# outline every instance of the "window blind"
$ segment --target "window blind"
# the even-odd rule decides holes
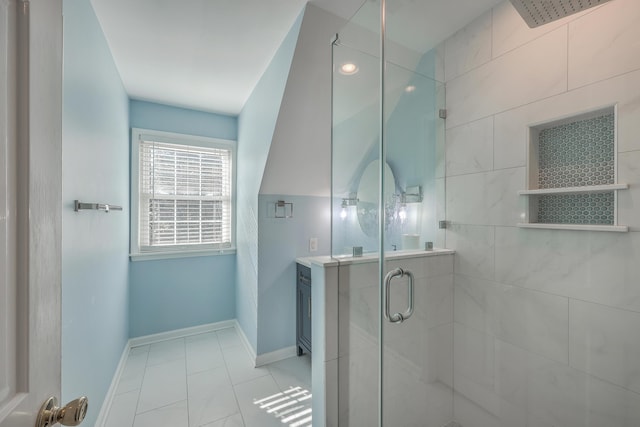
[[[231,211],[232,173],[232,153],[230,149],[222,148],[212,148],[141,140],[139,144],[139,245],[141,251],[151,251],[186,246],[202,245],[215,248],[231,248],[232,229]]]

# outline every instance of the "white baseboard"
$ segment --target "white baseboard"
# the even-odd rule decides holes
[[[102,405],[95,424],[95,427],[103,427],[106,423],[107,417],[110,411],[116,391],[118,385],[126,363],[131,348],[130,344],[131,340],[128,340],[124,347],[121,357]]]
[[[224,321],[175,330],[154,334],[129,339],[131,347],[135,347],[149,344],[188,336],[200,334],[233,327],[238,323],[234,319]]]
[[[259,367],[295,356],[297,355],[297,350],[296,346],[288,347],[268,353],[257,355],[255,351],[236,319],[235,324],[235,328],[244,346],[248,352],[251,359],[254,363],[254,367]]]
[[[234,319],[235,324],[235,328],[245,348],[248,352],[252,361],[254,362],[254,367],[257,367],[256,362],[257,357],[256,352],[251,345],[243,330],[240,326],[236,319],[235,321]]]
[[[268,353],[258,355],[256,358],[255,366],[258,367],[262,366],[292,357],[297,355],[297,346],[291,346],[278,350]]]

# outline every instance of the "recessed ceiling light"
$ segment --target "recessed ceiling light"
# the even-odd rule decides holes
[[[416,90],[416,86],[412,85],[410,85],[405,87],[405,92],[409,93],[414,91]]]
[[[346,63],[341,66],[339,70],[341,74],[348,75],[352,75],[358,72],[360,70],[359,69],[356,64],[352,63]]]

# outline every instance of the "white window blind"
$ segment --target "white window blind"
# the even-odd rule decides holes
[[[196,244],[205,248],[228,248],[232,246],[232,150],[227,148],[213,148],[144,140],[139,140],[139,251],[175,250],[183,247],[187,249],[196,249]]]

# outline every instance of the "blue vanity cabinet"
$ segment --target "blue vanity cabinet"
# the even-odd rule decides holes
[[[297,320],[296,331],[297,337],[296,341],[298,357],[306,353],[311,354],[311,291],[311,269],[304,265],[297,263],[296,275],[297,279],[297,284],[296,288],[297,296]]]

